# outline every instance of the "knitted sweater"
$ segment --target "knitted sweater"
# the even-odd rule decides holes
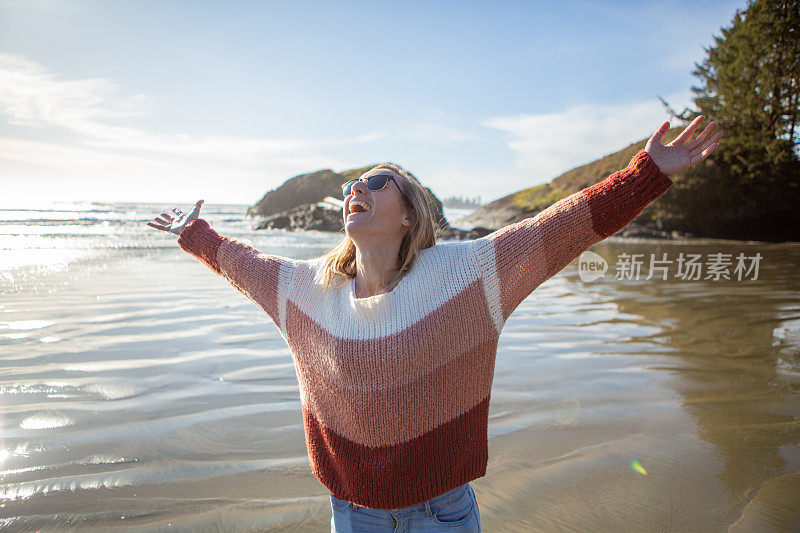
[[[248,245],[215,232],[203,218],[190,222],[179,237],[179,245],[226,279],[270,316],[291,350],[299,385],[306,444],[313,473],[336,497],[366,507],[386,509],[407,507],[424,501],[485,475],[488,459],[488,413],[499,335],[508,316],[537,286],[556,274],[587,248],[621,229],[673,184],[643,149],[633,157],[629,165],[601,182],[562,199],[540,213],[472,241],[443,243],[421,250],[413,266],[391,292],[357,299],[352,278],[326,291],[320,281],[320,259],[298,260],[262,253]]]

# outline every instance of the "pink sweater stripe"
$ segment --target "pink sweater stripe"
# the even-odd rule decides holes
[[[469,343],[453,339],[458,335],[444,330],[441,345],[425,348],[414,342],[412,331],[381,340],[380,362],[370,366],[354,364],[360,357],[370,357],[364,349],[366,342],[338,339],[327,334],[305,317],[295,316],[296,310],[290,301],[289,324],[305,332],[302,344],[291,343],[292,352],[297,354],[295,361],[298,374],[303,376],[304,386],[300,396],[306,408],[322,424],[346,438],[363,445],[375,447],[395,444],[419,437],[469,410],[485,398],[490,390],[496,351],[497,337],[487,333]],[[340,352],[354,354],[354,360],[346,367],[334,355]],[[313,349],[302,351],[310,344],[329,347],[329,353]],[[486,315],[476,321],[486,328],[491,323]],[[441,347],[447,339],[455,340],[448,351]],[[424,363],[424,367],[409,358],[414,356]],[[295,338],[294,329],[289,329],[289,339]],[[375,375],[374,384],[368,383],[371,375]],[[460,387],[464,383],[471,383],[471,387]],[[397,402],[396,398],[406,398],[405,402]],[[363,420],[371,420],[369,425],[362,424]]]

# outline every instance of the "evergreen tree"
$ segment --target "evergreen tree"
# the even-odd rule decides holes
[[[705,162],[675,178],[675,185],[658,210],[660,218],[675,229],[712,236],[772,240],[800,240],[800,160],[797,153],[800,130],[800,0],[754,0],[741,12],[737,11],[730,28],[722,28],[713,46],[705,49],[708,57],[692,72],[701,83],[693,88],[695,109],[672,114],[688,123],[700,114],[718,122],[725,135],[719,148]]]

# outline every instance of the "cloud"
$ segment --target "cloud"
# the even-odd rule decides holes
[[[158,134],[126,126],[111,125],[106,121],[150,114],[150,105],[156,100],[143,94],[128,96],[118,95],[118,87],[111,81],[100,78],[73,80],[61,80],[36,63],[8,54],[0,54],[0,111],[10,124],[41,129],[61,128],[84,136],[80,140],[82,144],[99,148],[137,150],[179,155],[205,155],[215,154],[222,159],[275,154],[347,141],[312,141],[300,139],[267,139],[217,136],[197,137],[186,134]]]
[[[530,186],[546,182],[568,170],[619,150],[644,138],[649,138],[663,122],[669,119],[669,115],[659,100],[655,97],[651,100],[629,103],[602,105],[581,104],[572,106],[557,112],[541,114],[525,114],[495,117],[484,121],[483,125],[507,133],[512,137],[507,146],[515,155],[515,166],[529,177]],[[674,109],[679,110],[690,100],[687,94],[678,94],[665,97]],[[671,123],[674,127],[679,122],[672,119]]]
[[[90,135],[97,132],[102,120],[130,117],[143,114],[148,100],[145,95],[134,95],[125,99],[114,98],[117,87],[109,80],[98,78],[75,80],[60,80],[38,64],[4,52],[0,57],[0,111],[10,124],[38,128],[43,128],[55,126]]]
[[[185,133],[172,134],[156,133],[124,125],[124,119],[151,115],[157,99],[143,94],[124,95],[114,82],[102,78],[64,79],[36,63],[15,55],[1,53],[0,58],[0,116],[20,134],[0,137],[0,171],[7,181],[12,176],[17,184],[26,176],[41,176],[47,171],[74,177],[74,186],[86,188],[85,195],[94,198],[117,196],[130,198],[130,192],[123,187],[160,187],[175,193],[190,180],[194,183],[224,179],[253,183],[259,195],[272,175],[276,186],[288,175],[314,168],[346,168],[347,164],[337,158],[324,155],[325,148],[374,141],[375,135],[331,140],[279,139],[230,136],[195,136]]]

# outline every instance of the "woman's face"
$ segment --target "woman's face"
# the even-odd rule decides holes
[[[406,232],[412,223],[408,213],[408,209],[396,183],[392,180],[388,180],[386,186],[378,191],[372,191],[367,188],[365,181],[358,181],[353,184],[351,194],[346,197],[343,212],[345,231],[354,240],[366,235],[383,236],[390,238],[394,238]],[[371,170],[363,174],[361,178],[382,174],[392,175],[398,181],[405,179],[385,168]],[[365,213],[354,209],[354,204],[357,200],[366,203],[369,207]]]

